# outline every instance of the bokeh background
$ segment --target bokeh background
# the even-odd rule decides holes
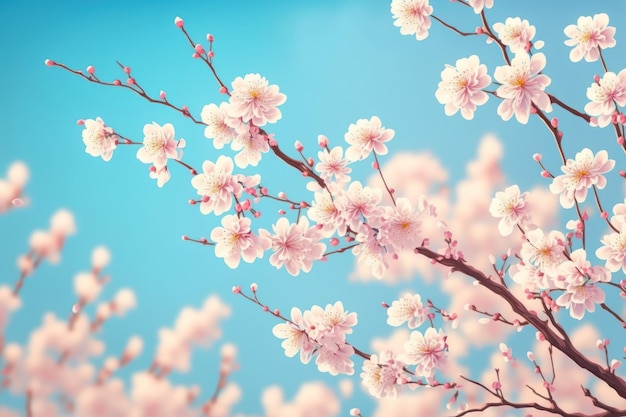
[[[186,204],[195,195],[188,172],[172,165],[172,180],[161,189],[148,176],[148,167],[135,158],[136,148],[119,147],[108,164],[85,153],[77,120],[100,117],[125,136],[141,142],[143,125],[151,122],[174,124],[177,137],[188,141],[184,160],[197,167],[219,155],[198,126],[164,106],[152,105],[130,92],[88,83],[57,68],[45,67],[46,57],[81,70],[93,64],[100,79],[126,78],[114,61],[130,66],[136,79],[154,96],[164,89],[173,103],[185,104],[198,116],[203,105],[223,100],[207,67],[190,57],[193,51],[172,21],[180,15],[193,38],[203,42],[207,33],[215,35],[215,66],[225,83],[248,73],[260,73],[287,95],[282,121],[267,128],[292,156],[294,140],[301,140],[308,156],[317,155],[317,134],[326,134],[334,145],[341,145],[349,124],[376,114],[396,134],[389,153],[430,151],[450,173],[450,186],[464,177],[466,163],[474,157],[480,138],[491,132],[505,144],[502,165],[509,182],[527,188],[537,184],[547,185],[531,155],[540,151],[554,168],[558,167],[553,141],[538,119],[525,126],[501,120],[495,113],[498,102],[492,98],[469,123],[459,116],[448,118],[434,96],[443,66],[476,52],[491,72],[501,61],[499,50],[478,37],[462,38],[434,22],[428,40],[418,43],[413,36],[402,36],[391,18],[389,2],[364,0],[315,2],[222,0],[169,2],[160,0],[28,1],[0,1],[0,50],[2,89],[0,173],[13,161],[22,160],[30,167],[29,206],[0,217],[0,282],[12,284],[18,276],[15,259],[27,250],[30,231],[47,228],[51,213],[65,207],[75,214],[79,233],[68,240],[59,265],[44,264],[22,291],[23,304],[7,328],[7,340],[24,343],[47,310],[65,318],[74,302],[73,275],[89,268],[91,248],[101,244],[110,248],[114,259],[108,270],[113,280],[103,295],[105,299],[120,287],[130,287],[137,293],[138,307],[122,320],[110,320],[102,334],[110,352],[120,352],[129,336],[139,333],[145,341],[144,353],[126,372],[147,368],[153,353],[159,327],[170,326],[183,306],[200,306],[208,294],[217,293],[234,311],[224,323],[221,343],[230,342],[238,346],[240,369],[232,378],[245,393],[235,411],[262,414],[261,393],[266,386],[278,384],[290,399],[304,380],[323,380],[336,390],[341,379],[318,373],[317,368],[286,357],[270,330],[278,321],[231,292],[232,285],[259,283],[261,298],[272,307],[288,312],[292,305],[304,309],[341,300],[347,309],[359,313],[359,324],[349,341],[368,350],[371,338],[390,334],[381,300],[391,301],[407,288],[437,300],[437,287],[414,280],[393,285],[384,282],[350,282],[355,260],[347,253],[316,264],[311,273],[294,277],[270,267],[266,259],[231,270],[206,247],[181,240],[181,234],[206,238],[219,221]],[[492,23],[519,15],[537,27],[536,39],[545,40],[546,72],[553,79],[550,92],[581,110],[586,102],[585,91],[601,68],[599,63],[569,63],[563,28],[583,15],[608,12],[613,26],[626,21],[626,2],[607,2],[530,0],[522,2],[499,1],[487,14]],[[272,192],[282,190],[295,198],[307,198],[302,177],[267,154],[259,167],[244,172],[258,172]],[[219,355],[216,349],[195,351],[191,372],[171,377],[176,382],[201,385],[206,399],[216,383]],[[616,150],[612,132],[591,129],[578,120],[562,121],[570,157],[583,146]],[[457,5],[444,1],[434,4],[436,15],[469,32],[479,25],[478,17]],[[617,26],[617,47],[606,52],[609,68],[618,72],[626,54],[625,30]],[[368,412],[373,406],[354,375],[355,395],[341,404],[343,416],[355,405]],[[353,179],[366,180],[373,173],[368,162],[353,166]],[[19,405],[23,402],[0,390],[0,404]],[[268,205],[263,214],[269,222],[280,207]],[[615,191],[615,202],[623,198],[619,186]]]

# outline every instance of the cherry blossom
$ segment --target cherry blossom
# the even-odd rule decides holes
[[[540,268],[542,272],[553,276],[558,273],[558,266],[566,259],[563,253],[565,238],[561,232],[557,231],[552,231],[547,235],[539,228],[526,232],[526,237],[527,241],[522,244],[521,255],[524,263],[531,263]]]
[[[455,114],[461,109],[461,115],[467,120],[472,120],[477,106],[485,104],[488,100],[488,96],[482,89],[488,86],[491,82],[491,78],[487,73],[487,68],[484,64],[480,64],[478,56],[474,55],[457,60],[455,67],[447,65],[441,74],[442,81],[438,84],[438,88],[435,94],[436,98],[441,104],[445,104],[445,115],[450,116]]]
[[[606,260],[605,267],[612,272],[616,272],[621,268],[624,273],[626,273],[626,222],[624,222],[619,229],[619,233],[615,232],[603,236],[601,240],[603,246],[597,249],[596,255],[599,259]]]
[[[396,358],[393,352],[389,351],[384,351],[378,355],[371,355],[369,359],[363,362],[361,377],[363,385],[367,388],[370,394],[377,398],[387,397],[394,398],[398,395],[398,383],[402,376],[404,364]]]
[[[387,324],[397,327],[407,322],[410,329],[414,329],[420,326],[427,318],[427,310],[422,304],[420,295],[407,293],[402,296],[399,300],[394,300],[391,305],[387,310]]]
[[[354,374],[354,363],[350,358],[354,353],[354,348],[346,343],[337,343],[333,345],[324,345],[319,348],[319,351],[315,362],[320,372],[327,372],[334,376],[341,374],[350,375]]]
[[[377,233],[367,225],[363,225],[359,228],[355,240],[360,244],[352,249],[352,253],[358,257],[358,264],[367,267],[375,278],[381,279],[389,266],[385,260],[384,256],[386,252],[385,247],[380,244],[377,237]]]
[[[262,126],[268,123],[274,123],[281,118],[281,111],[276,107],[286,102],[286,95],[280,93],[278,85],[269,85],[267,79],[258,74],[247,74],[244,78],[238,77],[232,82],[232,89],[230,99],[230,106],[226,109],[231,117],[241,118],[245,122],[250,122],[257,126]]]
[[[351,168],[349,168],[347,159],[343,158],[343,147],[337,146],[330,150],[325,149],[322,151],[318,152],[318,157],[320,161],[315,165],[315,169],[319,172],[321,177],[328,184],[332,183],[332,182],[340,184],[346,183],[350,181],[349,173],[351,173]]]
[[[183,156],[181,149],[185,147],[185,141],[182,139],[178,141],[174,140],[175,131],[173,125],[168,123],[162,126],[154,122],[144,126],[143,132],[145,136],[143,142],[143,146],[137,152],[137,158],[144,163],[152,163],[157,170],[164,168],[166,166],[168,158],[175,159],[179,159]]]
[[[255,133],[246,131],[246,132],[237,135],[231,145],[231,150],[240,151],[235,157],[235,163],[240,168],[246,168],[248,165],[257,166],[262,157],[262,153],[265,153],[269,151],[268,137],[259,133]]]
[[[569,46],[574,46],[570,53],[569,57],[572,62],[578,62],[584,57],[585,61],[590,62],[597,61],[600,55],[600,49],[605,49],[614,47],[616,43],[614,37],[616,28],[608,26],[609,20],[608,14],[600,13],[593,16],[579,17],[576,25],[569,25],[564,29],[564,33],[571,39],[566,40],[565,44]]]
[[[346,221],[341,212],[337,207],[336,202],[328,190],[324,189],[314,194],[314,200],[311,204],[311,206],[307,212],[307,216],[318,224],[323,226],[322,230],[325,237],[330,237],[337,231],[341,235],[345,235],[347,230]]]
[[[203,107],[201,114],[201,119],[206,125],[204,132],[205,137],[209,139],[213,139],[213,144],[216,149],[221,149],[232,140],[236,133],[229,123],[228,109],[229,103],[223,102],[218,106],[212,103]]]
[[[590,262],[586,260],[586,253],[584,249],[578,249],[570,254],[570,260],[567,260],[560,265],[560,275],[556,282],[557,287],[565,289],[565,292],[556,299],[556,304],[569,309],[570,317],[580,320],[584,317],[585,311],[593,312],[596,304],[605,302],[605,293],[594,283],[603,282],[609,282],[611,279],[611,274],[605,267],[597,266],[591,266]]]
[[[302,363],[308,363],[314,354],[314,350],[318,344],[310,339],[305,329],[309,327],[305,321],[301,311],[294,307],[291,311],[291,322],[280,323],[274,326],[272,330],[273,334],[280,339],[284,339],[281,345],[285,351],[285,355],[289,357],[293,357],[299,352]]]
[[[515,282],[521,285],[524,290],[535,291],[542,289],[549,289],[552,285],[552,280],[549,276],[545,274],[537,267],[531,264],[521,262],[512,265],[509,269],[509,274]]]
[[[112,158],[113,151],[117,146],[118,137],[114,132],[112,128],[106,126],[103,120],[98,116],[96,120],[90,119],[83,120],[85,128],[82,133],[83,141],[86,146],[85,152],[95,157],[101,156],[104,161],[108,161]]]
[[[519,123],[527,124],[533,104],[539,109],[548,112],[552,110],[550,99],[544,90],[551,83],[551,79],[546,75],[540,73],[546,65],[545,56],[541,53],[534,54],[531,58],[527,53],[518,53],[512,60],[511,65],[500,66],[496,68],[494,76],[497,81],[502,84],[496,91],[497,96],[503,99],[502,103],[498,106],[498,114],[507,122],[514,114]]]
[[[352,327],[357,324],[357,316],[355,312],[349,313],[345,312],[342,301],[338,301],[333,305],[329,304],[323,309],[318,306],[313,306],[305,315],[305,320],[312,325],[313,329],[309,331],[309,335],[318,342],[327,345],[331,346],[336,343],[343,343],[345,340],[345,334],[352,334]]]
[[[575,202],[581,202],[585,201],[588,189],[594,185],[601,190],[606,186],[606,178],[602,175],[613,169],[616,161],[608,159],[608,153],[604,150],[599,151],[595,156],[590,149],[586,148],[576,154],[575,160],[568,159],[565,166],[560,169],[565,173],[554,178],[550,188],[553,193],[560,194],[560,202],[563,208],[572,208]]]
[[[500,22],[494,24],[493,28],[497,33],[499,38],[503,44],[509,46],[510,49],[514,54],[528,52],[536,31],[535,27],[529,24],[528,20],[517,17],[515,18],[507,18],[504,24]]]
[[[356,230],[361,220],[361,216],[367,220],[379,216],[383,214],[383,209],[378,206],[382,198],[382,191],[377,188],[372,188],[367,186],[363,187],[359,181],[353,181],[350,185],[347,191],[341,196],[336,199],[336,206],[342,214],[346,222],[352,230]]]
[[[395,134],[395,130],[383,128],[380,120],[377,116],[373,116],[370,120],[364,119],[359,119],[356,124],[351,124],[345,136],[346,142],[351,145],[345,152],[346,158],[350,161],[356,161],[364,159],[373,151],[380,155],[385,155],[388,151],[384,143],[392,139]]]
[[[423,40],[427,38],[431,22],[428,16],[432,14],[433,8],[429,4],[428,0],[392,0],[391,5],[391,11],[393,15],[394,22],[394,26],[399,27],[401,35],[411,35],[415,34],[417,40]]]
[[[421,231],[421,227],[422,223],[420,219],[421,212],[414,210],[408,199],[402,197],[397,199],[395,207],[386,207],[385,214],[380,218],[373,222],[379,229],[379,240],[381,244],[397,250],[412,249],[420,245],[423,238]]]
[[[497,192],[490,205],[489,211],[493,217],[500,218],[498,225],[499,232],[503,236],[507,236],[511,234],[515,226],[525,227],[530,218],[530,208],[526,200],[528,197],[528,192],[521,193],[518,185],[514,185],[506,188],[503,192]]]
[[[494,3],[494,0],[468,0],[469,5],[471,6],[476,14],[480,14],[483,10],[485,8],[492,8]]]
[[[274,235],[265,230],[260,230],[260,237],[271,239],[271,247],[274,252],[270,257],[270,263],[278,269],[285,266],[288,272],[293,276],[299,275],[300,271],[309,272],[312,267],[312,261],[321,258],[327,245],[320,242],[322,235],[319,229],[315,227],[309,228],[309,223],[306,217],[301,217],[297,223],[290,224],[288,220],[283,217],[278,220],[272,227]]]
[[[616,106],[622,107],[626,105],[626,69],[622,69],[617,75],[612,72],[606,72],[598,82],[594,82],[587,90],[587,98],[592,101],[585,105],[585,112],[594,117],[591,122],[592,126],[606,127],[612,120],[612,116],[616,109]]]
[[[203,173],[196,175],[191,181],[192,186],[196,189],[198,194],[204,197],[200,204],[200,210],[202,214],[208,214],[212,212],[216,215],[220,215],[231,208],[233,195],[240,196],[243,191],[243,187],[232,174],[233,166],[233,160],[221,154],[216,162],[206,161],[202,164]]]
[[[402,357],[407,364],[416,365],[416,373],[427,378],[433,377],[436,371],[447,363],[447,351],[448,347],[446,341],[447,337],[441,328],[438,332],[434,327],[429,327],[424,334],[418,331],[411,332],[410,338],[404,345],[404,354]]]
[[[171,177],[171,173],[166,165],[158,169],[156,166],[152,166],[149,173],[149,178],[157,180],[157,187],[162,188],[164,184],[168,182]]]
[[[252,234],[250,227],[252,221],[248,218],[240,218],[236,215],[228,215],[223,217],[221,222],[222,226],[214,228],[210,237],[216,243],[215,248],[216,257],[223,258],[228,266],[233,269],[237,268],[241,259],[248,263],[252,263],[257,258],[262,258],[264,251],[268,249],[270,244],[269,239]]]

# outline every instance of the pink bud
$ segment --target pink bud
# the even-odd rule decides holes
[[[542,332],[536,332],[536,339],[541,342],[545,341],[545,337]]]
[[[95,68],[92,66],[88,66],[86,70],[87,70],[88,73],[93,75],[95,72]]]
[[[357,417],[361,415],[360,409],[358,408],[352,408],[349,413],[350,413],[350,416]]]
[[[544,170],[541,172],[541,176],[545,178],[549,178],[550,177],[550,173],[546,170]]]
[[[329,142],[327,137],[324,135],[318,135],[318,145],[321,147],[327,147]]]
[[[196,203],[196,201],[192,199],[191,199],[187,202],[191,205],[195,205]]]
[[[558,120],[556,117],[551,119],[551,125],[553,128],[557,128],[558,126]]]
[[[131,72],[131,68],[129,67],[124,67],[123,70],[126,74],[130,74]]]
[[[84,125],[84,123],[85,123],[83,119],[78,119],[76,123],[78,124],[76,125]]]
[[[250,288],[252,292],[256,292],[258,288],[258,285],[256,283],[252,283],[250,286]]]
[[[188,116],[189,114],[189,110],[187,106],[185,105],[182,106],[182,111],[184,115]]]
[[[287,198],[286,193],[285,193],[281,191],[281,192],[278,193],[278,197],[279,199],[283,199],[283,200]]]
[[[254,215],[255,218],[260,218],[262,214],[260,211],[255,211],[253,215]]]
[[[194,59],[197,59],[201,56],[196,52],[195,51],[192,55],[193,60]]]
[[[540,162],[542,159],[542,155],[539,153],[535,153],[534,155],[533,153],[533,158],[536,162]]]
[[[232,292],[235,294],[240,294],[241,292],[241,287],[239,286],[233,286],[232,288]]]
[[[195,51],[199,54],[200,54],[204,53],[204,49],[202,45],[200,44],[196,44],[195,47]]]
[[[266,312],[270,311],[268,310],[270,309],[266,306],[263,306],[263,310]]]
[[[314,163],[314,162],[313,158],[309,158],[307,161],[308,165],[311,167],[313,167]]]
[[[601,214],[601,218],[606,219],[608,218],[608,212],[604,211]]]
[[[372,161],[372,169],[378,170],[379,169],[379,165],[378,162],[374,161],[373,163]]]
[[[299,152],[301,152],[304,148],[302,144],[298,139],[294,144],[295,149]]]
[[[201,243],[203,244],[207,244],[208,242],[208,240],[204,237],[203,236],[200,240]]]
[[[57,64],[52,60],[48,59],[47,59],[45,61],[45,65],[48,66],[53,66]]]
[[[135,84],[135,80],[132,78],[128,78],[126,82],[128,83],[126,84],[133,85]]]
[[[189,239],[187,235],[182,235],[181,239],[184,241],[188,240]]]
[[[392,195],[393,194],[395,193],[395,189],[394,188],[390,188],[389,191]]]
[[[280,315],[280,313],[279,309],[275,309],[273,312],[274,315],[276,316]]]
[[[475,33],[480,35],[481,34],[485,33],[484,32],[482,27],[478,27],[475,29]]]
[[[160,98],[163,100],[167,99],[166,98],[166,92],[162,90],[160,92]]]
[[[492,388],[495,390],[500,390],[502,387],[501,383],[498,381],[494,381],[492,384]]]
[[[285,211],[281,209],[281,210],[278,211],[279,215],[285,215],[286,213]]]
[[[214,36],[211,34],[207,34],[207,36],[206,37],[209,42],[213,42],[214,40]]]
[[[219,91],[220,91],[221,94],[227,94],[228,92],[228,91],[227,87],[223,86],[222,86]]]
[[[184,21],[180,17],[176,17],[174,21],[175,25],[179,28],[183,28],[184,26]]]
[[[593,80],[597,83],[599,83],[600,79],[599,74],[598,76],[597,74],[593,76]]]
[[[215,55],[213,51],[209,51],[208,53],[208,57],[210,58],[214,58]]]
[[[383,301],[382,303],[381,301],[381,306],[384,308],[388,308],[390,307],[387,303]]]
[[[307,203],[303,201],[303,202],[300,203],[300,208],[305,208],[307,207]]]
[[[620,145],[623,145],[625,141],[624,137],[623,136],[619,136],[617,139],[617,143]]]

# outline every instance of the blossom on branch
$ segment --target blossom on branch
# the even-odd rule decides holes
[[[617,272],[621,268],[624,273],[626,273],[626,222],[617,225],[619,232],[614,232],[604,236],[601,240],[603,246],[597,249],[596,255],[599,259],[606,260],[605,267],[612,272]]]
[[[346,143],[352,145],[346,150],[345,155],[348,160],[352,162],[364,159],[373,151],[380,155],[385,155],[388,151],[384,143],[392,139],[395,135],[395,131],[391,129],[385,129],[382,125],[381,121],[377,116],[373,116],[370,120],[364,119],[359,119],[356,124],[351,124],[345,136]]]
[[[507,236],[511,234],[515,226],[525,227],[530,219],[530,208],[526,200],[528,197],[528,192],[521,193],[518,185],[514,185],[506,188],[503,192],[497,192],[490,205],[489,210],[492,216],[500,219],[498,226],[499,231],[502,236]]]
[[[268,123],[274,123],[282,117],[280,110],[276,107],[286,102],[286,95],[279,92],[279,87],[276,85],[269,85],[267,79],[258,74],[247,74],[244,78],[238,77],[232,82],[232,89],[230,99],[230,106],[226,109],[231,117],[241,118],[244,122],[250,122],[256,126],[262,126]]]
[[[471,6],[476,14],[480,14],[483,10],[485,8],[492,8],[494,3],[494,0],[468,0],[469,5]]]
[[[221,223],[223,227],[217,227],[213,229],[210,236],[211,240],[216,241],[215,250],[216,257],[223,258],[228,266],[233,269],[237,268],[241,259],[248,263],[252,263],[257,258],[262,258],[264,251],[268,249],[270,245],[269,238],[258,236],[251,232],[250,225],[252,221],[248,218],[240,218],[236,215],[228,215],[223,217]]]
[[[509,46],[510,49],[514,54],[528,52],[536,31],[535,27],[529,24],[527,19],[522,20],[518,17],[515,18],[507,18],[504,24],[500,22],[498,22],[493,25],[493,29],[497,32],[499,38],[503,44]]]
[[[488,86],[491,82],[491,78],[487,73],[487,68],[484,64],[480,64],[478,56],[474,55],[457,60],[455,67],[447,65],[441,74],[442,81],[438,84],[438,88],[435,94],[436,98],[441,104],[445,104],[445,115],[450,116],[456,114],[459,109],[463,117],[467,120],[472,120],[477,106],[485,104],[488,100],[488,96],[482,89]]]
[[[548,112],[552,111],[550,99],[544,90],[552,82],[549,77],[540,73],[546,65],[546,58],[541,52],[530,57],[527,53],[518,53],[513,59],[510,65],[500,66],[496,68],[494,76],[497,81],[502,84],[496,91],[497,96],[503,99],[496,112],[507,122],[514,114],[519,123],[527,124],[533,104],[539,109]]]
[[[218,106],[212,103],[203,107],[201,114],[201,119],[206,125],[204,132],[205,137],[209,139],[213,139],[213,144],[216,149],[222,149],[224,145],[229,143],[236,134],[235,131],[231,125],[228,114],[228,103],[224,102]]]
[[[84,120],[84,124],[85,128],[82,133],[83,141],[86,146],[85,152],[95,157],[101,156],[104,161],[108,161],[111,159],[113,151],[117,146],[118,137],[114,132],[112,128],[106,126],[101,118],[97,116],[96,120],[90,119]]]
[[[427,309],[423,307],[420,295],[407,293],[402,296],[399,300],[394,300],[391,305],[387,310],[388,319],[387,320],[387,324],[398,327],[408,321],[408,328],[413,329],[419,327],[427,318]]]
[[[202,164],[203,173],[195,176],[191,181],[192,186],[197,189],[197,194],[203,196],[200,206],[200,210],[202,214],[208,214],[212,212],[216,215],[220,215],[231,208],[233,195],[240,196],[243,190],[242,186],[232,174],[233,166],[233,161],[231,158],[221,155],[216,162],[206,161]]]
[[[143,146],[137,152],[137,158],[144,163],[152,163],[157,170],[164,168],[167,163],[167,159],[180,159],[182,156],[182,150],[179,149],[186,147],[184,139],[177,141],[174,139],[175,131],[173,125],[168,123],[162,126],[154,122],[150,124],[145,125],[143,131],[144,135]]]
[[[569,25],[564,29],[564,33],[571,39],[566,40],[565,44],[569,46],[574,46],[570,53],[570,60],[573,62],[578,62],[583,58],[588,62],[592,62],[597,61],[600,56],[600,49],[613,48],[616,43],[614,37],[616,29],[608,26],[609,20],[609,16],[604,13],[600,13],[593,16],[579,17],[576,25]]]
[[[320,162],[315,165],[315,169],[319,172],[322,178],[328,185],[332,182],[342,184],[350,181],[349,173],[351,173],[351,168],[347,167],[349,163],[347,159],[343,157],[343,147],[337,146],[330,150],[325,149],[318,152],[318,157]]]
[[[622,69],[617,75],[612,72],[606,72],[598,82],[594,82],[587,90],[586,97],[592,101],[586,104],[584,109],[587,113],[595,118],[591,120],[591,126],[605,127],[612,122],[612,116],[615,111],[617,106],[622,107],[626,105],[626,69]]]
[[[387,397],[394,398],[398,395],[398,384],[400,383],[403,373],[404,363],[397,359],[394,353],[390,351],[385,351],[377,355],[371,355],[369,359],[363,362],[361,377],[363,385],[367,388],[370,394],[377,398]]]
[[[560,202],[563,208],[569,208],[573,207],[575,202],[581,202],[585,201],[588,189],[594,185],[600,189],[604,189],[607,183],[606,178],[602,175],[613,169],[616,161],[608,159],[608,153],[604,150],[599,151],[595,156],[590,149],[586,148],[576,154],[575,160],[568,159],[565,166],[560,167],[564,174],[554,178],[550,188],[553,193],[560,194]]]
[[[391,5],[391,11],[393,15],[394,22],[394,26],[400,27],[400,33],[404,35],[411,35],[415,34],[417,40],[424,40],[428,35],[428,30],[431,26],[431,22],[428,16],[432,14],[433,9],[428,0],[392,0]]]
[[[418,331],[412,331],[410,338],[404,345],[404,354],[402,358],[407,364],[416,365],[416,373],[427,378],[433,377],[436,371],[447,363],[447,353],[448,347],[446,341],[447,337],[441,328],[438,333],[434,327],[429,327],[424,334]]]

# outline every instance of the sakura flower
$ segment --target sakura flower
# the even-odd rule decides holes
[[[507,18],[504,24],[499,22],[494,24],[493,28],[497,33],[499,38],[503,44],[509,46],[510,49],[514,54],[528,52],[531,42],[535,35],[536,30],[534,26],[530,25],[527,19],[522,20],[518,17],[514,18]]]
[[[570,53],[570,60],[573,62],[578,62],[584,57],[585,61],[590,62],[597,61],[600,55],[600,49],[611,48],[615,46],[616,42],[614,38],[616,28],[608,26],[609,20],[609,15],[602,13],[593,16],[579,17],[576,25],[569,25],[564,29],[564,33],[571,39],[566,40],[565,44],[569,46],[574,46]]]
[[[378,241],[376,232],[367,225],[361,225],[355,239],[360,244],[352,249],[352,253],[358,257],[357,263],[367,266],[371,271],[373,276],[379,279],[381,279],[388,268],[388,265],[384,258],[385,253],[385,249]]]
[[[248,165],[257,166],[262,157],[262,153],[265,153],[269,151],[268,137],[258,133],[253,133],[247,131],[236,136],[232,143],[231,148],[236,151],[240,151],[235,157],[235,163],[240,168],[246,168]]]
[[[365,159],[373,150],[380,155],[386,155],[388,151],[384,143],[392,139],[395,134],[395,130],[383,128],[380,120],[377,116],[373,116],[370,120],[364,119],[359,119],[356,124],[351,124],[345,136],[346,142],[351,145],[346,151],[345,156],[350,161],[355,161]]]
[[[483,10],[485,8],[492,8],[494,3],[494,0],[468,0],[469,5],[471,6],[476,14],[480,14]]]
[[[307,216],[318,224],[323,226],[322,231],[325,237],[331,237],[336,231],[341,235],[345,235],[347,230],[346,222],[331,195],[326,189],[314,193],[314,200],[311,204],[311,206],[307,212]]]
[[[251,220],[248,218],[240,218],[236,215],[228,215],[223,217],[221,222],[222,226],[214,228],[210,236],[211,240],[216,241],[215,252],[216,256],[224,259],[227,265],[233,269],[237,268],[241,259],[248,263],[252,263],[257,258],[262,258],[264,251],[269,248],[270,242],[268,238],[258,236],[252,233],[250,229]]]
[[[612,115],[616,110],[616,106],[622,107],[626,105],[626,69],[622,69],[617,75],[612,72],[605,73],[602,78],[596,83],[595,81],[587,90],[587,97],[592,101],[585,105],[585,112],[597,119],[591,122],[592,126],[598,125],[600,127],[606,127],[612,120]]]
[[[545,56],[541,53],[534,54],[531,58],[527,53],[518,53],[513,59],[510,66],[500,66],[496,68],[494,76],[497,81],[502,84],[496,91],[497,96],[503,99],[496,112],[507,122],[514,114],[519,123],[527,124],[532,104],[542,111],[550,112],[552,108],[549,97],[543,90],[551,83],[551,78],[539,72],[546,66]]]
[[[137,152],[137,158],[144,163],[152,163],[157,170],[161,169],[166,166],[167,158],[176,159],[180,159],[183,153],[179,149],[185,147],[185,141],[182,139],[179,141],[174,140],[175,131],[173,126],[169,123],[161,126],[153,122],[144,126],[143,132],[145,136],[143,142],[143,146]]]
[[[274,123],[281,118],[281,111],[276,107],[286,102],[286,96],[279,92],[279,87],[276,85],[269,85],[267,79],[258,74],[247,74],[244,78],[238,77],[232,82],[232,89],[229,101],[228,113],[232,117],[240,118],[245,122],[250,122],[257,126],[262,126],[268,123]]]
[[[424,334],[418,331],[413,331],[410,336],[409,340],[404,344],[404,361],[409,364],[416,365],[416,374],[429,378],[433,376],[437,369],[441,367],[447,363],[447,351],[448,347],[446,341],[447,337],[441,328],[438,333],[433,327],[429,327]]]
[[[338,146],[329,151],[325,149],[322,151],[318,152],[318,157],[320,162],[315,165],[315,169],[319,172],[321,177],[328,184],[332,182],[343,183],[349,182],[350,178],[347,174],[351,173],[351,168],[349,168],[347,159],[343,159],[343,147]]]
[[[350,358],[354,353],[354,348],[350,345],[346,343],[343,343],[332,346],[324,345],[319,348],[319,352],[316,359],[316,364],[320,372],[327,372],[334,376],[339,374],[352,375],[354,372],[354,363]]]
[[[594,185],[600,189],[605,188],[607,182],[605,177],[602,175],[612,170],[615,164],[615,160],[609,160],[607,151],[601,150],[594,156],[590,149],[586,148],[576,154],[575,160],[568,159],[565,166],[560,169],[565,173],[554,178],[550,188],[553,193],[560,194],[560,202],[563,208],[572,208],[575,202],[581,202],[585,201],[588,189]]]
[[[521,256],[524,263],[531,263],[540,268],[542,272],[554,276],[557,272],[559,265],[566,259],[563,253],[565,239],[561,232],[553,231],[547,235],[540,229],[535,229],[526,233],[526,237],[527,241],[523,243],[521,251]]]
[[[203,173],[195,176],[191,181],[192,186],[197,190],[198,195],[205,197],[200,204],[200,210],[204,215],[213,212],[218,216],[231,208],[233,195],[240,196],[243,190],[242,186],[232,174],[233,166],[233,161],[231,158],[221,155],[216,162],[206,161],[203,164]]]
[[[275,325],[272,331],[275,336],[281,339],[286,339],[280,344],[285,350],[285,355],[289,357],[293,357],[299,352],[302,363],[308,363],[314,354],[314,350],[318,345],[316,342],[310,339],[305,329],[309,327],[305,322],[301,311],[294,307],[291,311],[291,323],[287,322]]]
[[[419,219],[421,213],[413,209],[411,204],[407,198],[397,198],[395,207],[387,207],[383,216],[377,221],[372,222],[379,228],[379,240],[381,244],[393,248],[397,250],[412,249],[419,245],[423,237],[421,231],[421,227],[422,223]]]
[[[423,307],[420,295],[406,293],[398,300],[394,300],[391,305],[387,310],[387,324],[397,327],[407,322],[410,329],[414,329],[420,326],[427,318],[427,309]]]
[[[428,35],[428,30],[431,26],[431,22],[428,16],[432,14],[433,8],[429,4],[428,0],[392,0],[391,5],[391,10],[394,20],[394,26],[399,27],[401,35],[411,35],[415,34],[417,40],[424,40]]]
[[[372,188],[367,186],[363,187],[359,181],[352,182],[344,195],[336,199],[336,206],[342,214],[346,222],[352,230],[356,230],[361,221],[361,216],[367,220],[382,215],[383,211],[378,205],[382,198],[382,191],[378,188]]]
[[[552,280],[549,276],[545,274],[537,267],[531,264],[520,262],[512,265],[509,269],[509,274],[515,282],[521,285],[524,290],[533,291],[550,288],[552,285]]]
[[[605,299],[605,293],[594,283],[601,282],[609,282],[611,279],[611,274],[605,267],[597,266],[592,267],[589,261],[586,260],[586,254],[584,249],[578,249],[570,254],[571,260],[564,261],[560,268],[561,274],[556,282],[557,287],[565,289],[565,292],[555,300],[558,305],[569,309],[571,317],[579,320],[583,318],[586,311],[593,312],[595,309],[595,304],[603,303]]]
[[[304,316],[306,321],[314,328],[309,331],[309,335],[319,343],[331,346],[345,342],[345,334],[352,334],[352,327],[357,324],[357,314],[353,312],[351,313],[346,312],[341,301],[337,301],[334,305],[327,304],[324,310],[320,306],[314,305]]]
[[[473,55],[468,58],[463,58],[456,61],[456,68],[447,64],[441,75],[442,81],[438,84],[438,88],[435,95],[440,104],[445,104],[445,115],[450,116],[455,114],[461,109],[461,115],[467,120],[472,120],[477,106],[485,104],[488,99],[488,95],[481,89],[488,86],[491,82],[491,78],[487,73],[487,68],[484,64],[480,64],[478,56]]]
[[[402,377],[404,364],[396,358],[393,352],[389,351],[384,351],[378,355],[371,355],[370,358],[363,362],[361,377],[363,385],[367,388],[370,394],[377,398],[387,397],[394,398],[398,395],[398,385]]]
[[[213,144],[216,149],[222,149],[224,145],[229,143],[236,134],[233,128],[229,124],[227,119],[229,118],[227,113],[228,103],[222,102],[219,107],[214,104],[205,105],[202,110],[201,115],[201,119],[206,125],[204,132],[205,137],[209,139],[213,139]]]
[[[171,176],[169,169],[166,165],[160,168],[153,165],[150,170],[149,175],[151,179],[157,179],[157,187],[161,188],[170,180]]]
[[[529,192],[520,193],[519,185],[514,185],[506,188],[504,192],[497,192],[490,205],[489,210],[492,216],[500,219],[498,226],[499,231],[502,236],[507,236],[511,234],[515,226],[525,226],[530,218],[530,209],[526,201]]]
[[[97,116],[96,120],[88,119],[83,121],[85,128],[82,133],[83,141],[86,146],[85,152],[95,157],[101,156],[104,161],[108,161],[111,159],[113,151],[117,146],[118,137],[114,132],[112,128],[106,126],[101,118]]]
[[[289,224],[289,221],[283,217],[278,220],[272,227],[274,235],[265,230],[260,231],[261,237],[270,239],[273,253],[270,258],[270,264],[279,269],[285,266],[288,272],[293,276],[299,275],[300,271],[309,272],[312,267],[312,261],[322,258],[326,246],[319,242],[321,235],[320,231],[314,227],[309,229],[309,223],[306,217],[301,217],[297,223]]]
[[[626,222],[621,224],[621,228],[619,229],[619,233],[614,232],[604,236],[601,240],[603,246],[597,249],[596,256],[600,259],[606,260],[605,267],[612,272],[616,272],[621,268],[624,273],[626,273]]]

